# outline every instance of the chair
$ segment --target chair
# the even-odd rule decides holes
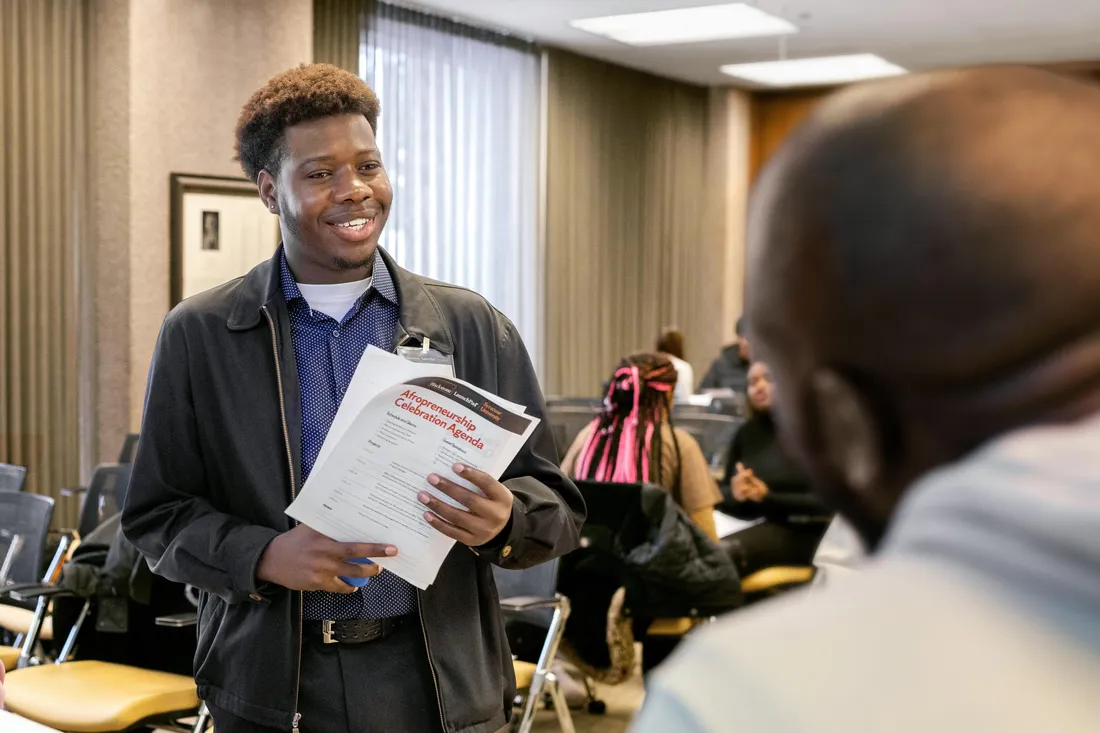
[[[708,412],[715,414],[720,414],[727,415],[743,419],[747,417],[747,401],[745,395],[741,393],[731,393],[727,395],[723,394],[714,395],[708,407]]]
[[[210,718],[200,705],[194,681],[189,677],[96,661],[77,661],[24,668],[10,673],[5,684],[6,702],[9,711],[42,725],[76,733],[121,733],[143,725],[202,733]],[[184,727],[179,721],[199,715],[193,726]]]
[[[67,661],[87,613],[83,613],[71,629],[63,650],[55,663],[21,668],[9,673],[5,685],[7,710],[39,724],[73,733],[121,733],[145,726],[170,730],[203,733],[211,720],[208,711],[198,698],[196,685],[192,677],[100,661]],[[184,628],[196,625],[197,614],[190,612],[155,619],[158,626]],[[44,598],[57,588],[42,588],[27,594],[45,593]],[[194,724],[184,725],[182,720],[194,717]],[[62,695],[67,704],[59,704]]]
[[[566,453],[578,434],[593,420],[596,414],[596,410],[588,407],[578,406],[553,406],[548,409],[547,419],[554,437],[558,453],[559,462],[564,459]]]
[[[746,594],[746,603],[773,596],[785,591],[812,581],[815,573],[815,568],[811,566],[774,566],[757,571],[742,580],[742,591]]]
[[[695,404],[683,402],[678,402],[672,407],[674,419],[678,419],[683,416],[691,415],[706,414],[710,413],[709,404]]]
[[[587,408],[593,413],[599,411],[602,407],[603,403],[603,399],[598,397],[572,397],[552,396],[546,398],[546,405],[548,408],[559,407],[582,407]]]
[[[41,597],[21,602],[10,591],[26,590],[26,587],[52,583],[60,571],[64,558],[56,555],[44,577],[40,576],[44,554],[46,537],[52,516],[53,500],[45,497],[22,494],[35,500],[40,511],[35,521],[40,522],[37,557],[25,558],[26,567],[10,577],[7,589],[0,582],[0,626],[17,636],[14,647],[0,647],[0,656],[7,663],[13,648],[23,645],[18,664],[25,666],[34,658],[33,645],[27,646],[26,639],[36,622],[39,626],[38,634],[31,634],[44,641],[53,641],[52,620],[49,615],[49,600]],[[129,481],[131,467],[106,464],[95,468],[90,486],[83,491],[84,500],[77,530],[77,537],[84,537],[91,533],[106,517],[118,512],[122,503],[117,497],[124,493]],[[4,520],[0,517],[0,545],[3,541]],[[49,504],[49,514],[42,515],[43,500]],[[25,543],[30,541],[25,535],[21,540]],[[39,610],[42,617],[35,622]],[[1,513],[4,499],[0,498]],[[73,533],[70,528],[65,534]]]
[[[52,640],[52,623],[48,615],[48,599],[44,597],[28,602],[34,605],[34,611],[12,605],[0,605],[0,625],[16,636],[12,646],[0,646],[0,666],[7,670],[28,665],[37,660],[35,650],[40,640]],[[0,590],[0,600],[6,601],[19,592],[54,583],[60,576],[62,565],[77,545],[69,536],[63,536],[51,562],[40,583],[28,582],[10,584]]]
[[[118,465],[127,466],[132,464],[136,455],[139,434],[126,434],[119,454]],[[77,486],[61,488],[60,494],[65,497],[70,497],[84,495],[90,487]],[[125,491],[128,486],[128,479],[121,487],[115,497],[117,506],[121,507],[124,503]]]
[[[700,623],[705,623],[740,606],[742,602],[740,587],[733,568],[729,567],[728,580],[720,581],[717,565],[713,583],[687,591],[668,576],[669,582],[646,578],[643,569],[626,561],[633,551],[647,542],[655,528],[645,508],[646,496],[664,490],[639,484],[617,484],[580,480],[575,482],[584,498],[588,512],[582,529],[581,548],[563,558],[561,589],[573,599],[576,612],[569,639],[573,651],[592,667],[608,667],[615,672],[612,677],[623,674],[625,659],[613,657],[607,642],[607,601],[615,589],[626,588],[621,610],[621,620],[630,619],[634,634],[643,644],[643,671],[647,671],[667,655],[686,633]],[[721,548],[710,547],[713,561],[726,560]]]
[[[575,733],[572,718],[557,679],[550,669],[556,657],[570,612],[569,600],[556,592],[559,560],[554,560],[525,570],[509,570],[493,567],[494,577],[501,597],[500,606],[506,614],[520,616],[537,626],[546,626],[546,636],[536,664],[513,660],[517,688],[523,699],[520,715],[512,721],[515,733],[530,733],[535,712],[545,693],[549,695],[562,733]]]
[[[126,435],[124,442],[119,455],[118,464],[133,464],[138,444],[139,434],[130,433]]]
[[[8,464],[4,463],[0,463],[0,492],[19,492],[23,490],[27,471],[25,467]]]
[[[45,727],[21,717],[18,717],[10,713],[0,710],[0,729],[7,733],[61,733],[53,729]]]
[[[704,413],[692,413],[678,412],[674,407],[673,414],[673,424],[691,435],[699,444],[712,469],[717,469],[723,465],[734,435],[744,421],[733,416]]]
[[[77,532],[80,537],[85,537],[90,533],[106,518],[118,513],[123,506],[132,470],[132,464],[102,464],[94,469],[91,481],[84,493]]]
[[[645,513],[642,500],[643,484],[608,483],[576,479],[576,484],[586,504],[587,514],[582,530],[581,551],[601,553],[620,561],[633,549],[645,541],[650,533],[650,519]],[[741,603],[735,592],[730,592],[726,600],[716,604],[682,601],[655,605],[646,600],[641,603],[632,601],[629,614],[658,618],[687,618],[707,620],[739,607]]]
[[[13,583],[38,581],[44,562],[46,543],[55,502],[52,498],[19,492],[0,492],[0,561],[7,570],[0,570],[0,588]]]

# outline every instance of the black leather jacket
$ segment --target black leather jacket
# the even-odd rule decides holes
[[[161,576],[202,589],[195,670],[200,697],[233,714],[261,725],[291,729],[295,723],[301,648],[302,594],[283,590],[268,594],[256,586],[255,567],[268,542],[293,526],[284,511],[301,485],[301,399],[287,308],[280,291],[278,254],[243,277],[181,303],[165,318],[153,358],[139,447],[123,514],[123,530]],[[552,434],[544,420],[501,479],[516,497],[506,537],[477,553],[459,544],[453,548],[433,585],[419,595],[423,632],[434,672],[443,728],[449,733],[494,733],[508,721],[514,696],[514,675],[490,565],[521,569],[561,555],[577,547],[585,510],[579,491],[557,468]],[[457,377],[529,408],[528,413],[544,419],[544,403],[529,357],[513,324],[474,292],[425,279],[402,269],[384,255],[398,290],[401,314],[394,343],[409,346],[430,337],[431,347],[453,357]]]

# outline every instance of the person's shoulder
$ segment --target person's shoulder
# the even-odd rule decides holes
[[[1095,636],[1068,634],[1060,612],[1049,614],[1028,603],[1032,594],[1012,590],[944,560],[886,557],[842,583],[819,590],[798,592],[746,609],[692,635],[650,682],[657,700],[672,698],[698,721],[700,731],[745,730],[842,732],[866,730],[919,733],[931,730],[1029,732],[1040,720],[1048,730],[1094,731],[1100,704],[1091,685],[1074,683],[1100,675],[1100,660],[1085,643]]]
[[[737,343],[733,343],[723,347],[719,358],[731,364],[740,365],[742,361],[740,353],[740,345]]]
[[[502,313],[483,295],[469,288],[436,280],[410,272],[411,277],[415,278],[430,296],[444,311],[447,316],[469,319],[494,320],[511,327],[511,321]]]
[[[469,288],[437,280],[414,273],[410,273],[411,277],[415,278],[433,297],[442,303],[479,310],[484,309],[495,310],[491,303],[481,294]]]
[[[453,329],[460,332],[484,334],[496,334],[496,341],[499,349],[513,353],[515,349],[523,344],[519,331],[512,320],[495,307],[485,296],[468,288],[431,279],[414,273],[409,274],[416,279],[436,304],[443,316]]]
[[[869,562],[865,570],[834,586],[802,590],[740,611],[692,635],[670,661],[657,672],[652,684],[666,697],[675,697],[702,722],[701,730],[842,731],[884,729],[871,723],[911,710],[913,690],[920,689],[929,711],[942,711],[960,702],[960,691],[976,679],[992,680],[1008,669],[1026,666],[1026,660],[1012,649],[1028,633],[1026,621],[1016,618],[1015,611],[979,588],[965,576],[938,564],[894,559]],[[1042,640],[1027,653],[1036,659],[1032,667],[1042,667]],[[730,689],[741,690],[736,707],[725,703]],[[830,726],[815,725],[815,721],[829,720]],[[929,729],[905,726],[897,731]]]
[[[782,731],[801,730],[796,721],[808,707],[822,715],[836,702],[830,696],[851,694],[860,684],[850,672],[857,672],[863,663],[859,653],[869,626],[884,618],[889,625],[890,613],[861,593],[852,593],[849,588],[814,592],[798,591],[740,612],[692,634],[673,657],[656,672],[652,684],[655,699],[674,700],[695,719],[701,732],[737,729]],[[729,690],[738,690],[737,704],[730,703]]]
[[[761,655],[780,657],[788,652],[807,665],[836,663],[830,648],[839,637],[851,642],[906,624],[916,618],[927,618],[923,598],[931,600],[951,595],[950,584],[936,566],[891,558],[887,560],[868,562],[862,572],[850,582],[834,587],[798,590],[766,603],[754,605],[704,629],[688,648],[695,647],[694,653],[703,654],[717,653],[733,659],[749,657],[755,660]],[[874,619],[874,630],[862,624],[862,619]]]

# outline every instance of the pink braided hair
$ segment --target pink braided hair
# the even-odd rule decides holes
[[[674,389],[676,376],[674,367],[665,357],[647,354],[629,358],[618,367],[612,378],[602,413],[590,423],[588,436],[579,454],[575,468],[575,476],[592,480],[619,483],[647,482],[660,478],[651,474],[650,457],[653,453],[654,436],[667,413],[668,395]]]

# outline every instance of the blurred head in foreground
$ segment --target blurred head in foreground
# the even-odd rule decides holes
[[[847,516],[872,547],[882,538],[899,499],[915,479],[937,467],[958,460],[992,438],[1023,426],[1073,422],[1100,409],[1100,137],[1100,87],[1033,69],[1000,68],[914,76],[856,88],[833,97],[804,125],[767,168],[751,200],[747,312],[754,357],[768,363],[777,386],[775,412],[784,438],[827,500]]]

